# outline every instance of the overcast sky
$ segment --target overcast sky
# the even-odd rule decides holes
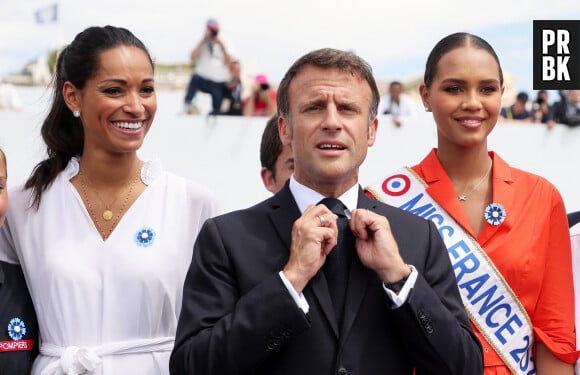
[[[221,34],[247,70],[266,73],[273,81],[279,81],[286,70],[295,59],[314,48],[329,47],[353,50],[371,64],[378,79],[384,80],[397,79],[406,80],[421,74],[427,54],[437,41],[447,34],[458,31],[468,31],[484,37],[496,50],[504,68],[513,74],[515,86],[532,92],[532,53],[533,20],[580,20],[580,8],[578,0],[487,0],[483,1],[441,0],[402,0],[397,2],[384,0],[203,0],[59,0],[58,23],[36,24],[34,16],[35,10],[56,3],[50,0],[0,0],[0,75],[17,71],[27,62],[51,49],[69,42],[80,31],[88,26],[109,24],[129,28],[147,45],[156,61],[166,63],[187,62],[191,50],[201,37],[208,17],[217,18],[221,27]]]

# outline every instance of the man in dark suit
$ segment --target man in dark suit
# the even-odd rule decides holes
[[[277,193],[285,184],[292,174],[294,169],[294,162],[291,148],[287,145],[283,145],[280,139],[278,129],[278,115],[274,115],[269,118],[262,134],[260,149],[260,158],[261,166],[260,175],[265,188],[272,193]]]
[[[358,184],[358,171],[376,137],[379,94],[369,65],[353,53],[329,49],[310,52],[295,62],[286,74],[278,89],[279,129],[282,142],[293,147],[295,173],[279,193],[253,207],[208,219],[198,236],[190,269],[185,280],[183,302],[170,367],[172,375],[191,374],[365,374],[426,374],[481,374],[483,370],[481,346],[472,331],[461,301],[447,251],[433,223],[366,197]],[[339,198],[342,203],[334,201],[316,204],[324,198]]]
[[[576,224],[580,222],[580,211],[576,211],[574,212],[568,213],[567,215],[569,226],[570,228],[574,226]]]

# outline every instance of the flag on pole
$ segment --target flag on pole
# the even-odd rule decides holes
[[[41,24],[56,22],[58,14],[58,3],[53,4],[42,8],[37,9],[34,14],[35,16],[36,23]]]

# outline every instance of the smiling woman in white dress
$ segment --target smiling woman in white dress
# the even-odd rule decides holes
[[[217,213],[217,204],[212,194],[205,187],[164,171],[159,161],[140,159],[137,154],[152,123],[157,108],[152,60],[145,46],[129,30],[110,26],[89,28],[78,34],[70,45],[63,50],[57,62],[52,103],[41,130],[47,149],[47,158],[38,164],[24,185],[12,189],[10,207],[0,235],[0,260],[22,265],[38,317],[41,340],[40,353],[33,366],[32,375],[72,374],[169,374],[168,362],[181,305],[183,281],[192,255],[194,241],[203,222]]]

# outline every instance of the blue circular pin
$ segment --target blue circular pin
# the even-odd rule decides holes
[[[485,208],[484,215],[485,220],[491,225],[497,226],[504,222],[506,216],[506,212],[504,208],[501,204],[497,203],[491,203]]]
[[[8,325],[8,333],[9,337],[13,340],[21,340],[26,334],[26,326],[24,322],[20,318],[16,317],[11,319]]]
[[[156,235],[155,231],[151,228],[146,227],[141,229],[136,233],[135,237],[135,241],[139,246],[146,247],[150,246],[154,242]]]

